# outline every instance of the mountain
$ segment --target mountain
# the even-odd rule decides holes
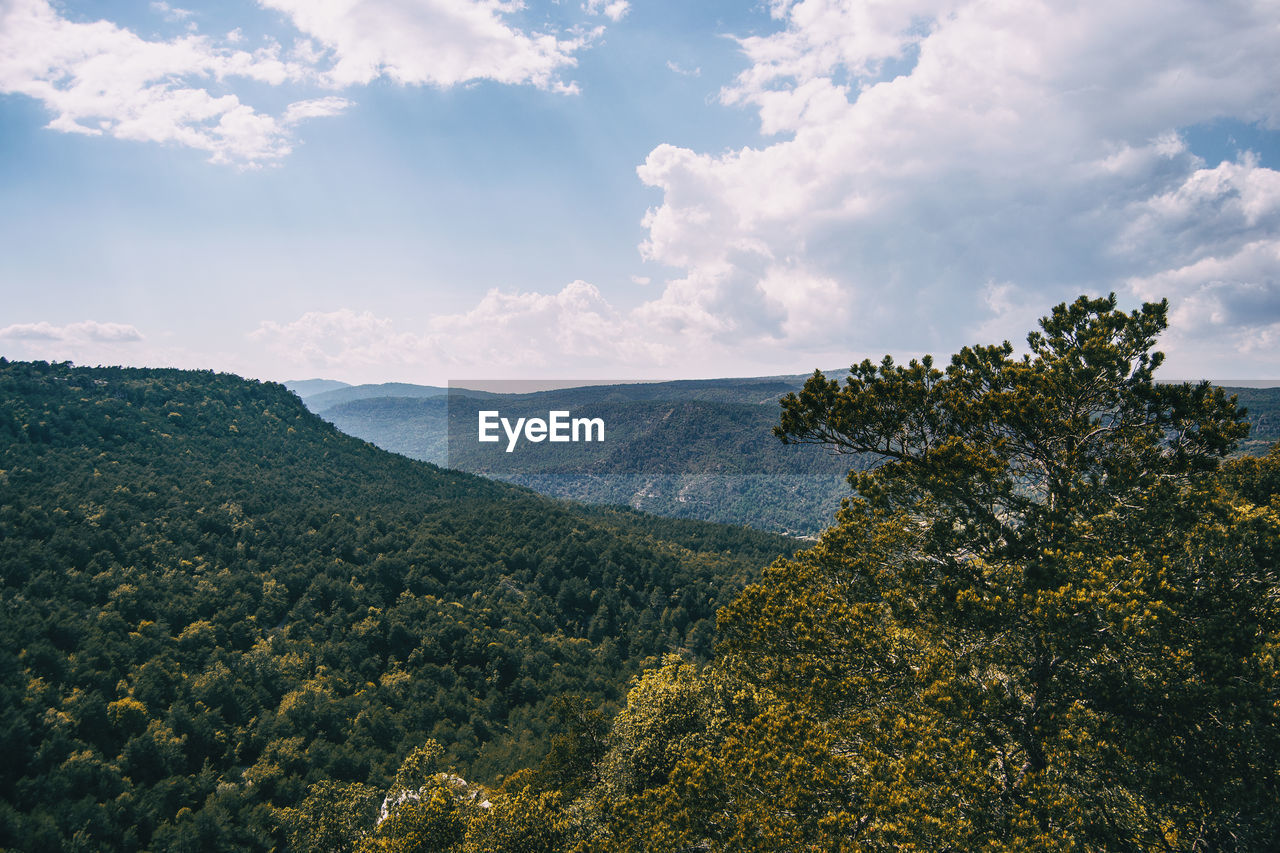
[[[1224,386],[1228,392],[1237,395],[1238,404],[1247,408],[1251,429],[1249,437],[1240,444],[1245,453],[1258,456],[1265,455],[1272,444],[1280,440],[1280,387],[1262,387]]]
[[[377,397],[336,404],[320,411],[319,415],[345,433],[368,441],[385,450],[441,466],[447,465],[448,447],[448,396],[422,397]]]
[[[76,367],[0,361],[0,738],[7,759],[0,768],[0,848],[25,850],[269,849],[282,843],[277,815],[320,779],[385,785],[408,750],[432,737],[467,777],[485,782],[538,761],[552,733],[556,698],[579,693],[593,708],[618,703],[629,677],[670,650],[709,656],[716,609],[795,542],[748,530],[568,504],[517,487],[416,462],[343,434],[310,412],[283,386],[209,372]]]
[[[357,400],[319,410],[322,416],[343,431],[410,457],[528,486],[549,495],[605,505],[623,505],[666,516],[744,525],[791,535],[812,535],[825,528],[848,490],[845,475],[850,468],[867,464],[867,460],[783,445],[772,436],[779,398],[803,383],[800,377],[594,386],[524,394],[489,394],[479,398],[474,391],[454,390],[450,395],[419,399],[386,397]],[[499,447],[481,447],[474,442],[478,411],[495,410],[510,418],[544,416],[551,410],[572,411],[576,417],[600,417],[609,428],[604,447],[541,444],[509,455]]]
[[[321,411],[340,404],[364,399],[388,397],[423,398],[434,397],[447,394],[450,389],[442,387],[418,385],[406,383],[382,383],[339,387],[329,390],[308,394],[298,393],[312,411]]]
[[[304,399],[324,392],[350,387],[349,383],[333,380],[316,378],[305,380],[292,380],[284,382],[284,386]]]
[[[455,389],[449,395],[426,398],[373,397],[318,409],[314,397],[306,403],[341,430],[403,455],[523,485],[543,493],[603,505],[627,505],[650,513],[743,525],[791,535],[812,536],[829,526],[841,499],[849,494],[845,473],[871,465],[872,459],[780,444],[772,435],[782,395],[800,388],[806,376],[770,377],[588,386],[527,394],[486,394]],[[522,446],[518,452],[506,453],[506,440],[485,446],[475,442],[478,412],[497,410],[513,422],[520,417],[546,417],[551,410],[571,411],[575,417],[599,417],[608,427],[604,445],[543,444]],[[1249,409],[1254,435],[1242,445],[1245,452],[1260,453],[1280,437],[1280,388],[1229,387]]]

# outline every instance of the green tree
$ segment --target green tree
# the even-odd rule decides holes
[[[685,662],[676,654],[668,654],[661,667],[644,673],[633,685],[627,697],[627,704],[614,719],[610,736],[610,748],[601,761],[602,784],[612,797],[621,798],[640,793],[663,783],[682,756],[703,741],[712,727],[716,704],[711,685],[695,665]]]
[[[559,794],[551,792],[536,792],[529,786],[520,791],[497,798],[491,808],[477,812],[470,822],[466,834],[465,853],[555,853],[565,848],[568,838]]]
[[[1080,523],[1116,506],[1131,507],[1140,495],[1163,483],[1185,484],[1191,476],[1212,469],[1248,432],[1244,411],[1210,384],[1157,384],[1153,377],[1164,355],[1151,349],[1166,324],[1167,302],[1149,303],[1129,314],[1117,310],[1115,295],[1057,306],[1028,337],[1029,353],[1015,359],[1012,344],[964,347],[941,372],[929,356],[900,367],[887,355],[878,367],[868,360],[852,368],[843,388],[817,371],[800,392],[783,398],[781,422],[773,431],[785,443],[822,443],[845,452],[872,453],[885,461],[872,470],[851,472],[850,481],[873,505],[907,510],[929,520],[933,549],[943,555],[971,554],[1026,562],[1033,580],[1054,584],[1056,546],[1078,539]]]
[[[560,791],[571,796],[597,781],[596,765],[606,752],[609,723],[603,712],[583,696],[573,694],[554,698],[550,704],[555,727],[545,756],[534,773],[534,788]]]
[[[430,781],[411,796],[391,803],[388,815],[378,826],[376,831],[356,849],[361,853],[453,853],[460,850],[470,817],[469,804],[444,778]]]
[[[1162,357],[1151,349],[1166,320],[1163,302],[1126,314],[1108,297],[1056,307],[1019,358],[1010,345],[964,348],[942,372],[930,360],[857,366],[843,387],[818,374],[784,403],[779,437],[879,455],[881,463],[850,477],[858,492],[815,548],[774,564],[721,614],[717,664],[648,693],[717,698],[690,719],[708,720],[691,738],[618,738],[643,715],[619,716],[614,742],[635,755],[607,757],[602,772],[629,781],[629,798],[613,811],[604,848],[644,850],[645,839],[661,838],[664,848],[724,850],[1269,850],[1280,833],[1280,505],[1274,493],[1280,452],[1256,462],[1220,463],[1247,431],[1236,403],[1208,385],[1158,385],[1152,376]],[[623,773],[658,745],[663,774]]]
[[[279,810],[279,820],[286,832],[290,849],[334,853],[345,853],[358,849],[362,839],[369,835],[373,828],[378,806],[378,792],[371,787],[357,783],[341,783],[326,780],[310,785],[306,798],[297,806]]]
[[[724,650],[733,670],[814,718],[845,758],[853,820],[831,818],[869,848],[968,849],[1015,844],[1031,849],[1264,849],[1277,830],[1277,641],[1276,513],[1227,488],[1214,469],[1248,430],[1236,402],[1208,385],[1158,385],[1152,376],[1163,357],[1151,349],[1166,320],[1164,302],[1121,313],[1113,297],[1061,305],[1028,337],[1029,353],[1016,359],[1010,344],[964,348],[942,372],[927,358],[898,367],[891,359],[855,367],[843,388],[816,373],[801,393],[785,398],[778,434],[784,441],[826,443],[847,451],[879,454],[884,463],[850,477],[859,492],[817,548],[773,568],[722,614]]]
[[[356,848],[359,853],[454,853],[461,850],[468,826],[478,812],[488,808],[485,789],[468,783],[454,774],[437,770],[444,751],[437,741],[429,740],[424,744],[414,748],[401,763],[392,786],[382,801],[375,826],[372,821],[363,834],[361,844]]]

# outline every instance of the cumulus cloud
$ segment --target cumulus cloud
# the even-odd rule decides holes
[[[142,334],[132,325],[91,321],[83,321],[61,326],[45,322],[12,324],[0,329],[0,340],[75,343],[126,343],[144,340]]]
[[[320,368],[382,364],[391,366],[412,362],[422,357],[422,339],[412,334],[396,331],[391,319],[378,317],[370,312],[357,312],[350,309],[328,312],[309,312],[290,322],[265,321],[250,335],[251,339],[265,344],[278,356],[292,363]]]
[[[589,14],[596,15],[603,15],[615,22],[621,20],[630,9],[630,3],[625,0],[588,0],[584,7]]]
[[[1280,172],[1258,166],[1255,157],[1245,157],[1241,162],[1224,162],[1213,168],[1197,168],[1182,177],[1179,183],[1149,197],[1136,200],[1125,207],[1125,223],[1114,244],[1115,251],[1154,255],[1161,253],[1168,263],[1180,266],[1204,258],[1216,258],[1236,252],[1243,246],[1258,240],[1280,235]]]
[[[495,0],[438,0],[409,4],[391,0],[261,0],[262,6],[282,12],[302,35],[288,52],[272,39],[253,52],[237,48],[246,38],[238,27],[219,41],[197,33],[191,11],[157,1],[150,8],[171,23],[186,22],[188,32],[170,39],[148,39],[107,20],[87,22],[66,18],[50,0],[0,0],[0,92],[24,94],[41,102],[52,115],[48,128],[64,132],[181,145],[207,152],[213,162],[255,166],[278,161],[292,152],[298,121],[341,114],[352,102],[337,95],[299,100],[278,111],[262,111],[241,99],[244,81],[272,86],[340,89],[386,77],[399,83],[446,87],[483,79],[568,92],[577,88],[559,79],[558,72],[575,64],[575,53],[590,41],[590,36],[527,32],[507,22],[520,4]]]
[[[65,324],[58,324],[46,321],[9,324],[0,329],[0,353],[11,359],[36,359],[56,361],[70,360],[79,363],[111,363],[134,362],[152,355],[141,332],[134,325],[87,320]]]
[[[446,87],[477,80],[490,80],[511,84],[530,84],[543,88],[570,90],[574,87],[559,80],[556,73],[575,64],[574,54],[585,44],[584,38],[562,38],[554,34],[522,31],[505,20],[520,4],[494,0],[428,0],[416,4],[390,0],[259,0],[260,5],[286,14],[295,27],[331,51],[334,62],[324,75],[335,87],[366,83],[384,75],[398,82]]]
[[[641,366],[663,366],[682,354],[670,341],[656,341],[636,318],[614,308],[593,284],[576,280],[555,293],[489,291],[471,309],[455,314],[433,316],[415,331],[403,330],[390,318],[349,309],[308,313],[291,322],[264,321],[249,337],[269,348],[276,356],[301,369],[332,370],[371,367],[392,371],[406,367],[414,375],[458,376],[488,373],[495,377],[538,376],[548,370],[574,373],[584,367],[628,374]]]
[[[488,292],[475,307],[464,313],[433,318],[429,336],[456,368],[465,369],[468,365],[508,363],[528,367],[545,367],[583,360],[618,364],[662,360],[661,344],[652,345],[636,336],[627,319],[614,309],[595,286],[583,281],[574,281],[554,295],[528,292],[504,293],[495,289]]]
[[[290,322],[263,321],[248,337],[271,352],[286,371],[310,371],[355,378],[401,376],[410,379],[544,378],[556,375],[578,379],[673,378],[686,376],[692,364],[700,371],[726,371],[726,375],[777,372],[783,348],[764,343],[745,353],[739,341],[717,337],[727,323],[710,311],[677,310],[669,303],[649,303],[625,310],[613,305],[594,284],[578,280],[553,293],[489,290],[474,306],[462,312],[431,317],[410,330],[403,321],[351,309],[306,314]],[[812,298],[829,285],[817,279],[790,289],[786,299]],[[807,360],[796,363],[795,372],[806,372],[814,366]],[[769,287],[791,285],[797,282],[769,282]]]
[[[1242,367],[1258,374],[1262,378],[1279,378],[1280,370],[1274,358],[1280,344],[1280,238],[1270,237],[1247,243],[1234,250],[1212,255],[1148,276],[1131,278],[1127,283],[1130,292],[1144,299],[1170,298],[1173,353],[1170,369],[1182,375],[1194,378],[1201,376],[1239,376]],[[1201,345],[1205,339],[1218,343],[1212,349]]]
[[[234,93],[215,94],[210,88],[236,77],[274,85],[306,79],[309,69],[281,58],[275,45],[251,52],[222,47],[204,36],[188,35],[165,41],[150,41],[107,21],[84,23],[64,19],[47,0],[7,0],[0,8],[0,91],[24,94],[42,102],[53,115],[48,127],[59,131],[140,141],[175,143],[208,152],[213,162],[251,165],[276,160],[290,153],[293,146],[287,124],[242,102]]]
[[[648,340],[638,323],[613,308],[594,285],[576,280],[554,294],[489,290],[473,308],[460,313],[434,316],[414,332],[398,327],[393,319],[351,309],[308,313],[291,322],[264,321],[249,337],[269,348],[277,357],[301,369],[331,370],[371,367],[388,370],[408,369],[413,375],[455,375],[480,371],[499,376],[536,375],[545,369],[566,370],[581,364],[619,369],[666,363],[675,353],[664,344]]]
[[[993,4],[964,0],[772,0],[780,31],[739,42],[749,65],[720,95],[725,103],[755,110],[768,143],[710,155],[668,144],[656,147],[637,171],[643,183],[662,191],[662,201],[644,216],[643,257],[678,269],[661,298],[644,307],[645,315],[716,337],[870,350],[951,349],[978,333],[1018,339],[1027,327],[1013,300],[1042,310],[1082,292],[1122,291],[1132,299],[1165,285],[1179,301],[1210,286],[1185,283],[1214,264],[1236,263],[1238,275],[1211,278],[1215,304],[1254,303],[1280,275],[1274,256],[1255,248],[1277,238],[1280,174],[1245,155],[1236,162],[1205,163],[1183,142],[1183,129],[1225,118],[1280,128],[1280,75],[1272,57],[1280,8],[1266,3],[1131,2]],[[1224,347],[1230,339],[1182,336],[1178,346]],[[1245,330],[1243,315],[1225,310],[1223,336]],[[1173,313],[1175,324],[1189,323],[1190,302]]]

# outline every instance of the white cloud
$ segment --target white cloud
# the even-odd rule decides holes
[[[149,367],[178,367],[190,369],[207,369],[212,365],[249,376],[259,376],[258,366],[246,359],[243,346],[229,351],[212,351],[198,342],[198,334],[165,332],[143,334],[134,324],[85,320],[80,322],[58,323],[47,321],[16,323],[0,328],[0,355],[16,360],[70,361],[82,365],[107,364],[145,365]]]
[[[1269,3],[1114,2],[993,4],[967,0],[773,0],[781,31],[740,42],[750,65],[722,94],[723,101],[756,109],[769,143],[713,155],[665,144],[653,149],[637,174],[664,197],[645,217],[644,257],[677,269],[661,298],[643,308],[647,316],[715,338],[863,350],[954,349],[976,334],[1019,340],[1026,330],[1024,310],[1011,310],[1010,299],[1042,311],[1075,295],[1174,280],[1160,276],[1209,259],[1223,262],[1280,233],[1280,174],[1251,160],[1207,165],[1188,150],[1178,131],[1225,117],[1280,128],[1280,71],[1272,58],[1280,8]],[[1254,258],[1249,274],[1215,286],[1242,296],[1279,279],[1267,256]],[[1179,347],[1231,347],[1243,318],[1226,312],[1225,328],[1176,338]],[[1174,310],[1174,324],[1189,323],[1187,311]]]
[[[1280,378],[1276,355],[1280,348],[1280,238],[1270,236],[1215,256],[1204,257],[1187,264],[1149,276],[1130,279],[1128,289],[1142,300],[1171,299],[1171,339],[1163,347],[1173,351],[1169,371],[1188,378],[1258,376],[1262,378]],[[1217,346],[1205,347],[1204,340],[1214,341]]]
[[[275,160],[289,153],[293,144],[287,126],[272,115],[260,113],[231,93],[215,94],[209,87],[222,85],[230,78],[243,78],[273,85],[303,80],[311,73],[306,67],[280,59],[276,46],[251,53],[218,46],[204,36],[188,35],[166,41],[149,41],[108,21],[81,23],[62,18],[46,0],[7,0],[0,9],[0,91],[25,94],[42,102],[53,115],[48,127],[60,131],[141,141],[175,143],[208,152],[214,162],[254,165]]]
[[[310,118],[334,116],[339,114],[352,106],[352,102],[344,98],[333,96],[291,103],[286,109],[281,119],[284,125],[291,125]]]
[[[576,62],[574,54],[590,41],[590,34],[563,38],[555,34],[525,31],[507,21],[520,4],[495,0],[425,0],[416,4],[385,0],[261,0],[261,5],[283,12],[304,35],[287,54],[273,39],[254,52],[237,48],[246,38],[238,27],[220,41],[196,33],[191,11],[154,1],[150,8],[170,22],[187,22],[188,34],[164,40],[150,40],[107,20],[84,22],[65,18],[50,0],[0,0],[0,92],[24,94],[41,102],[52,115],[47,127],[64,132],[181,145],[207,152],[213,162],[255,166],[278,161],[293,150],[297,121],[342,113],[352,102],[337,96],[299,100],[278,112],[264,112],[241,99],[245,80],[274,86],[343,88],[385,76],[401,84],[456,85],[484,79],[569,92],[577,89],[557,76]]]
[[[150,4],[151,10],[162,16],[166,21],[173,22],[179,22],[184,21],[193,16],[193,12],[189,10],[170,6],[170,5],[162,0],[154,0]]]
[[[65,324],[57,324],[46,321],[11,324],[0,329],[0,352],[7,357],[15,360],[34,359],[54,361],[70,360],[79,363],[156,363],[140,331],[133,325],[87,320]]]
[[[60,326],[43,321],[36,323],[12,324],[0,329],[0,340],[75,343],[124,343],[141,341],[144,337],[134,326],[116,323],[103,323],[95,321],[84,321]]]
[[[1217,256],[1259,239],[1280,234],[1280,172],[1258,166],[1255,159],[1247,157],[1239,162],[1224,162],[1213,168],[1199,168],[1187,174],[1180,183],[1154,195],[1131,203],[1125,210],[1125,224],[1116,241],[1117,250],[1154,255],[1162,252],[1166,262],[1180,266],[1199,258]]]
[[[619,21],[626,15],[630,8],[630,3],[625,0],[587,0],[584,8],[590,15],[603,15],[615,22]]]
[[[701,76],[701,67],[695,67],[691,69],[687,69],[671,59],[666,62],[666,67],[671,71],[682,76],[697,77]]]
[[[433,317],[417,331],[405,331],[389,318],[346,309],[330,312],[310,312],[291,322],[265,321],[249,336],[298,369],[347,370],[375,367],[388,371],[409,369],[412,375],[438,375],[442,377],[485,371],[495,376],[536,375],[545,368],[562,369],[585,362],[596,367],[662,363],[673,354],[662,345],[648,341],[636,324],[615,310],[592,284],[576,280],[554,294],[490,291],[468,312]]]
[[[391,366],[411,362],[421,357],[422,340],[412,334],[395,331],[391,319],[377,317],[370,312],[357,312],[347,308],[331,312],[309,312],[290,322],[265,321],[250,335],[251,339],[265,344],[279,357],[290,363],[323,369],[353,366],[357,367],[380,363]]]
[[[504,18],[520,6],[495,0],[426,0],[416,3],[382,0],[258,0],[262,6],[285,13],[293,25],[332,52],[333,64],[324,76],[335,86],[362,84],[384,75],[402,84],[422,84],[446,87],[478,80],[490,80],[511,84],[529,84],[548,89],[571,90],[575,87],[560,81],[556,73],[575,64],[574,54],[586,43],[582,37],[565,39],[550,33],[526,32],[508,23]]]
[[[701,373],[720,371],[726,375],[777,372],[781,356],[792,355],[766,343],[745,354],[737,340],[718,338],[726,323],[711,310],[654,302],[625,311],[614,306],[590,283],[575,280],[555,293],[489,291],[471,309],[455,314],[433,316],[410,331],[403,321],[349,309],[308,313],[291,322],[265,321],[248,337],[266,348],[279,363],[278,375],[312,372],[357,381],[385,381],[390,375],[413,381],[441,381],[464,378],[543,378],[554,376],[585,379],[678,378],[687,376],[691,364]],[[825,298],[827,282],[816,280],[788,289],[785,300]],[[814,365],[807,359],[796,361],[794,372],[806,372]],[[797,282],[777,281],[780,288]]]

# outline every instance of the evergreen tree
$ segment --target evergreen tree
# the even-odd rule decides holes
[[[818,374],[783,404],[780,438],[880,454],[884,463],[850,477],[858,492],[815,548],[774,565],[720,615],[720,657],[684,693],[719,697],[700,734],[617,808],[607,800],[610,759],[598,801],[609,822],[602,849],[642,849],[647,837],[675,850],[1269,850],[1280,835],[1280,507],[1275,488],[1280,457],[1221,464],[1247,429],[1235,401],[1206,385],[1157,385],[1152,376],[1162,357],[1151,349],[1165,322],[1164,303],[1120,313],[1113,297],[1057,306],[1017,359],[1010,345],[965,348],[940,372],[928,358],[906,365],[862,363],[842,387]]]

